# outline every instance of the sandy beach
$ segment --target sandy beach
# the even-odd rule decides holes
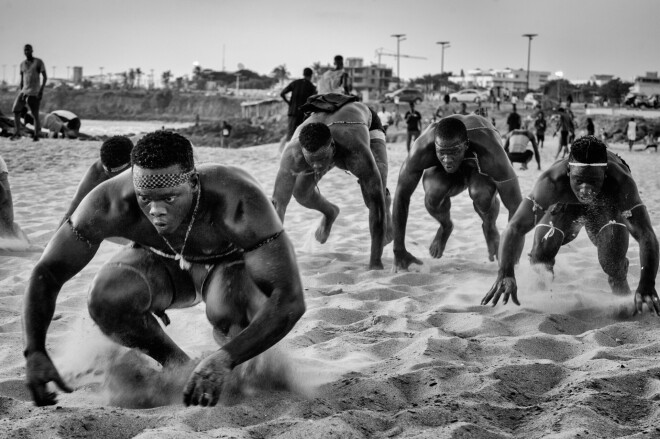
[[[525,256],[517,268],[520,305],[479,306],[481,300],[495,279],[498,263],[489,261],[480,221],[466,192],[451,200],[455,228],[441,260],[431,259],[427,251],[438,225],[424,208],[421,184],[412,196],[406,246],[425,263],[411,272],[392,273],[392,244],[384,248],[384,271],[367,271],[370,242],[366,210],[355,178],[335,168],[319,183],[320,190],[342,209],[327,243],[320,246],[312,236],[321,215],[291,201],[284,225],[294,244],[304,284],[307,312],[284,340],[247,366],[239,368],[217,408],[185,408],[181,394],[188,370],[162,371],[153,360],[113,344],[93,325],[86,308],[88,285],[99,268],[120,246],[106,241],[90,264],[62,288],[47,344],[56,365],[74,392],[60,395],[57,406],[35,408],[25,385],[21,319],[23,293],[40,251],[0,254],[0,438],[465,438],[660,438],[660,319],[647,313],[631,318],[633,298],[613,296],[585,232],[558,253],[555,280],[531,268]],[[83,174],[98,155],[100,142],[44,139],[36,144],[25,138],[14,143],[0,138],[0,153],[9,167],[16,220],[35,246],[43,248],[53,234]],[[197,160],[241,166],[257,178],[270,197],[279,163],[277,143],[235,150],[196,147]],[[172,323],[165,329],[192,358],[217,349],[202,305],[168,313]],[[660,210],[660,153],[628,152],[625,144],[609,145],[629,163],[657,235]],[[405,143],[388,144],[392,194],[405,153]],[[631,238],[629,281],[633,291],[639,280],[639,246]],[[539,174],[533,162],[527,172],[516,169],[524,195],[529,192]],[[558,145],[551,137],[542,151],[542,169],[549,167]],[[498,223],[501,232],[506,225],[507,211],[502,207]],[[532,248],[529,234],[523,255]]]

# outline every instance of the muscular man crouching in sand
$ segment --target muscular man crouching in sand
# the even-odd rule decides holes
[[[272,205],[255,180],[244,171],[233,167],[210,164],[195,168],[191,142],[176,133],[159,131],[142,137],[131,153],[132,169],[99,185],[86,196],[72,215],[57,231],[33,271],[24,300],[24,323],[27,384],[37,405],[56,404],[55,394],[46,391],[47,383],[53,381],[64,391],[71,390],[63,381],[46,352],[46,333],[54,313],[57,296],[63,285],[90,262],[105,237],[123,237],[135,243],[123,248],[99,270],[91,287],[88,303],[90,315],[104,333],[124,346],[139,349],[163,365],[187,363],[190,359],[161,328],[155,316],[168,323],[165,310],[192,306],[203,300],[206,304],[206,314],[216,333],[234,336],[230,341],[198,364],[185,386],[184,403],[212,407],[219,399],[224,379],[231,369],[273,346],[289,332],[305,310],[302,288],[293,248]]]
[[[535,228],[534,244],[530,256],[532,264],[543,264],[552,271],[560,247],[574,240],[583,225],[590,240],[597,247],[599,263],[607,275],[612,291],[616,294],[629,294],[630,290],[627,280],[628,261],[626,257],[630,234],[639,242],[641,274],[634,300],[635,313],[641,312],[645,302],[650,310],[660,316],[660,301],[654,286],[658,267],[658,243],[646,208],[642,202],[628,165],[618,156],[608,151],[606,145],[594,136],[585,136],[575,141],[567,158],[557,162],[540,176],[531,193],[520,205],[504,232],[500,254],[500,268],[496,282],[482,301],[483,306],[492,301],[494,306],[502,296],[505,305],[510,297],[515,304],[519,305],[514,269],[515,262],[519,259],[525,234]]]
[[[347,171],[357,177],[364,201],[369,210],[369,226],[371,237],[371,254],[368,269],[383,269],[381,260],[383,248],[391,239],[389,212],[389,193],[386,189],[388,166],[384,131],[377,115],[367,106],[358,102],[346,103],[334,113],[316,112],[303,122],[283,151],[279,170],[273,192],[273,202],[282,221],[292,194],[303,207],[320,211],[324,215],[315,237],[321,243],[325,243],[340,209],[322,196],[317,186],[318,181],[334,166]]]
[[[453,224],[450,217],[451,198],[467,189],[475,210],[483,222],[482,228],[487,244],[489,259],[493,262],[499,246],[499,234],[496,223],[500,205],[495,193],[499,194],[511,217],[521,201],[521,193],[516,175],[502,146],[500,135],[488,120],[478,115],[452,115],[430,125],[415,142],[408,156],[401,166],[393,207],[394,239],[394,269],[406,269],[413,263],[423,263],[407,251],[405,245],[405,235],[411,196],[422,178],[424,188],[426,209],[440,224],[429,250],[432,257],[438,258],[442,256],[448,239],[453,230]]]

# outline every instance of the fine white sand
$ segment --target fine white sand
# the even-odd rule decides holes
[[[60,371],[75,392],[60,395],[58,406],[34,408],[24,382],[21,314],[23,293],[40,251],[0,252],[0,438],[371,438],[487,438],[660,437],[660,319],[647,314],[631,318],[633,297],[614,297],[597,262],[596,251],[584,233],[559,253],[554,280],[532,269],[524,256],[517,270],[521,305],[479,306],[480,301],[496,277],[497,263],[488,261],[481,225],[466,192],[453,199],[452,214],[456,226],[441,260],[430,259],[427,249],[438,226],[424,208],[421,184],[411,202],[407,241],[408,250],[425,261],[415,272],[392,273],[392,245],[385,247],[383,271],[367,271],[370,242],[366,210],[355,178],[335,169],[320,182],[320,190],[343,209],[326,244],[320,246],[312,237],[320,215],[291,201],[284,226],[296,246],[308,311],[282,342],[248,367],[237,370],[218,408],[185,408],[180,394],[188,371],[163,371],[147,357],[119,347],[100,334],[85,309],[88,286],[96,271],[120,246],[105,242],[90,265],[63,287],[49,332],[48,348]],[[10,170],[16,220],[37,248],[46,246],[87,167],[97,158],[100,142],[44,140],[35,144],[26,139],[14,143],[0,138],[0,151]],[[198,159],[241,166],[257,177],[270,197],[279,162],[277,144],[234,150],[197,147]],[[168,312],[173,323],[166,330],[194,358],[217,348],[201,304],[193,308]],[[660,203],[659,154],[627,151],[627,145],[611,145],[630,165],[656,230]],[[405,156],[404,143],[389,144],[390,190],[394,193],[399,168]],[[631,238],[629,282],[634,291],[639,279],[639,247]],[[524,195],[530,191],[539,171],[518,171]],[[556,139],[550,139],[542,153],[545,170],[556,150]],[[503,207],[497,224],[503,230],[508,212]],[[528,235],[524,255],[528,253],[532,242]]]

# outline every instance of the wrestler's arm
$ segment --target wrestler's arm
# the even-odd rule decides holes
[[[639,283],[635,295],[635,313],[641,313],[645,302],[650,310],[660,316],[660,302],[655,287],[655,279],[657,274],[659,261],[658,257],[659,247],[657,238],[653,229],[647,209],[643,206],[635,183],[632,177],[628,177],[619,194],[619,205],[628,208],[631,216],[624,215],[624,222],[633,238],[639,243],[641,268]]]
[[[359,144],[345,160],[347,170],[354,174],[358,178],[365,202],[369,211],[369,227],[371,238],[371,252],[370,256],[369,269],[383,269],[382,254],[385,238],[385,228],[386,208],[384,195],[385,191],[382,187],[382,182],[379,171],[372,153],[368,146]]]
[[[105,193],[99,192],[93,197],[87,197],[71,218],[71,224],[58,229],[31,273],[24,299],[23,322],[26,364],[26,379],[36,406],[56,404],[56,395],[46,390],[47,382],[54,381],[63,391],[71,391],[62,380],[47,354],[46,347],[46,334],[55,310],[57,297],[63,284],[84,268],[94,256],[103,237],[112,235],[105,225],[112,222],[107,208],[108,204],[104,197]]]
[[[292,140],[287,145],[284,150],[280,161],[280,165],[273,189],[272,203],[275,208],[280,220],[284,222],[286,210],[291,198],[296,180],[299,166],[296,165],[296,161],[294,151],[300,148],[300,143],[296,140]]]
[[[483,166],[485,172],[495,180],[498,193],[502,201],[509,213],[508,217],[510,221],[522,200],[521,191],[517,176],[514,171],[506,154],[501,150],[497,151],[492,160],[485,160]]]
[[[524,244],[524,238],[527,233],[534,228],[537,215],[542,216],[542,211],[537,213],[535,211],[539,207],[545,210],[556,201],[556,186],[548,170],[539,177],[530,195],[521,202],[510,220],[502,235],[499,250],[499,260],[500,266],[496,280],[480,304],[485,305],[491,301],[494,307],[503,294],[503,304],[507,303],[510,295],[513,302],[519,306],[514,268],[520,257]]]
[[[394,264],[393,268],[396,272],[397,268],[406,269],[413,263],[422,264],[422,262],[407,251],[405,245],[405,236],[411,196],[414,192],[426,168],[439,164],[435,155],[434,134],[432,129],[427,129],[414,143],[408,156],[404,160],[400,169],[392,209],[392,216],[394,232],[393,250],[394,254]]]
[[[247,273],[267,299],[245,329],[214,353],[200,362],[189,379],[184,390],[184,404],[215,405],[219,398],[223,381],[232,368],[262,353],[274,345],[286,335],[305,312],[303,289],[295,258],[295,251],[274,209],[266,197],[256,185],[252,186],[246,185],[234,191],[240,199],[231,201],[233,207],[224,214],[224,223],[227,232],[237,246],[247,249],[244,258]],[[263,243],[280,232],[280,236]],[[211,395],[206,401],[204,395]]]
[[[89,168],[79,184],[75,194],[67,210],[58,227],[62,225],[73,213],[84,198],[88,193],[107,178],[102,178],[107,175],[98,169],[96,163]]]

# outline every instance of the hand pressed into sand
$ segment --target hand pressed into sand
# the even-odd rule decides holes
[[[47,384],[52,381],[62,390],[68,393],[72,392],[71,388],[67,386],[59,374],[48,355],[43,352],[32,352],[27,355],[26,362],[26,380],[36,406],[53,405],[57,403],[56,392],[47,392]]]
[[[231,359],[228,353],[221,349],[200,362],[193,372],[186,385],[184,391],[184,402],[186,406],[192,405],[211,406],[215,406],[219,400],[223,385],[228,375],[231,371]]]
[[[517,285],[515,277],[511,276],[505,276],[500,273],[490,290],[482,300],[480,305],[486,305],[492,300],[492,306],[495,306],[498,302],[501,296],[504,295],[502,304],[507,304],[510,296],[514,304],[520,305],[517,296]]]
[[[660,300],[657,293],[655,287],[651,287],[647,289],[639,288],[635,291],[634,306],[634,310],[633,315],[640,314],[643,312],[643,304],[646,303],[648,307],[650,312],[654,312],[660,317]]]

